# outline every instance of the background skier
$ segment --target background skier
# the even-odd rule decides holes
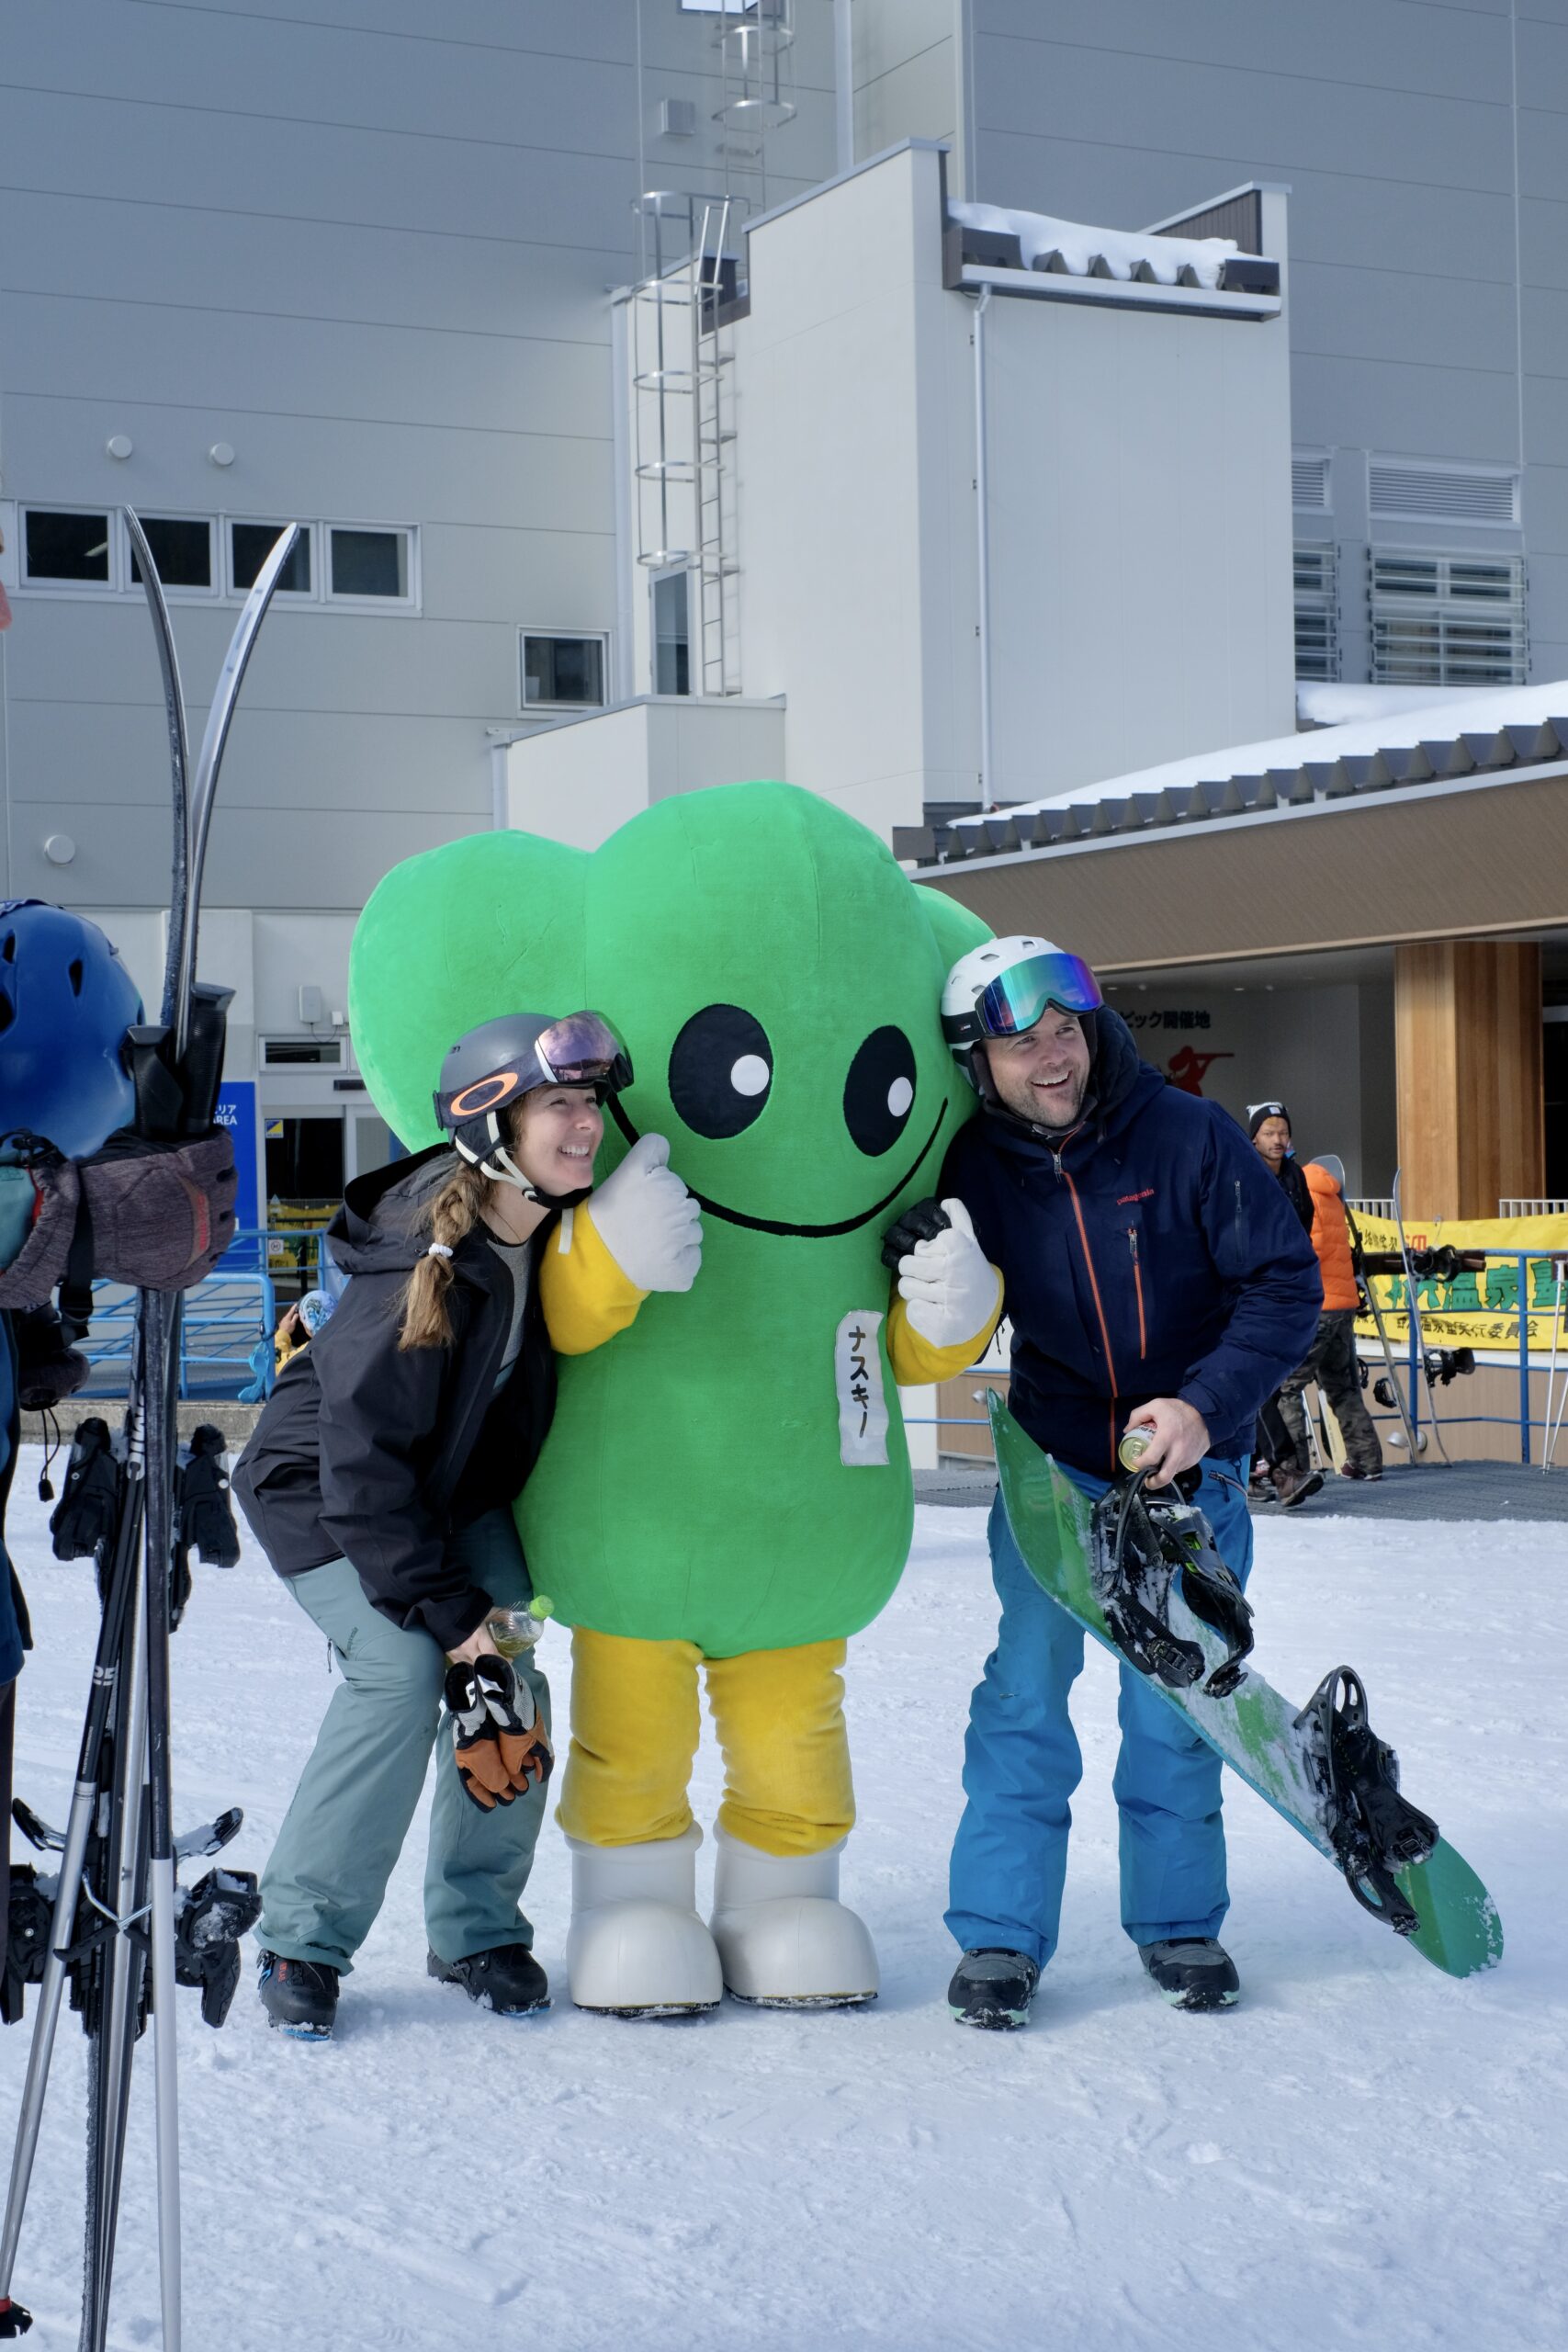
[[[455,1717],[456,1761],[437,1772],[425,1886],[429,1973],[509,2015],[546,2007],[549,1991],[518,1903],[531,1868],[550,1760],[547,1687],[532,1661],[500,1657],[491,1611],[525,1608],[533,1592],[512,1511],[555,1409],[550,1308],[568,1314],[585,1280],[615,1291],[624,1329],[649,1291],[689,1289],[701,1257],[697,1209],[649,1136],[583,1208],[603,1130],[603,1102],[632,1076],[619,1041],[597,1015],[503,1017],[468,1034],[445,1057],[435,1114],[451,1140],[351,1183],[328,1240],[349,1281],[329,1322],[285,1366],[235,1473],[234,1488],[272,1564],[330,1642],[343,1675],[262,1881],[261,1998],[272,2023],[302,2039],[331,2033],[339,1984],[376,1916],[421,1794],[444,1691]],[[580,1221],[570,1253],[546,1245],[566,1208]]]
[[[1290,1468],[1298,1481],[1310,1476],[1312,1465],[1303,1390],[1315,1380],[1339,1429],[1347,1456],[1339,1475],[1355,1479],[1377,1479],[1382,1476],[1382,1450],[1363,1398],[1354,1327],[1360,1302],[1340,1184],[1329,1169],[1314,1160],[1302,1170],[1314,1206],[1312,1237],[1321,1269],[1325,1306],[1308,1358],[1280,1388],[1278,1410],[1293,1447]]]
[[[942,1002],[944,1033],[980,1095],[983,1115],[960,1131],[948,1154],[940,1189],[966,1204],[982,1250],[1002,1271],[1012,1329],[1011,1412],[1084,1493],[1098,1498],[1117,1471],[1116,1446],[1129,1425],[1146,1429],[1151,1487],[1201,1464],[1197,1498],[1232,1569],[1245,1581],[1252,1555],[1244,1466],[1260,1400],[1303,1355],[1316,1324],[1321,1285],[1302,1221],[1227,1113],[1170,1087],[1145,1062],[1086,965],[1046,941],[1014,936],[973,950],[952,968]],[[1028,1575],[998,1498],[988,1522],[993,1571],[1002,1610],[997,1646],[973,1695],[964,1776],[967,1803],[952,1855],[949,1928],[964,1951],[948,1996],[959,2021],[983,2027],[1020,2026],[1056,1941],[1073,1792],[1082,1768],[1066,1702],[1083,1658],[1083,1631]],[[1115,1790],[1121,1822],[1122,1923],[1161,1993],[1185,2008],[1227,2005],[1237,1996],[1236,1970],[1216,1939],[1227,1907],[1218,1757],[1124,1667]]]
[[[1299,1508],[1322,1487],[1323,1478],[1312,1463],[1303,1423],[1301,1448],[1282,1410],[1282,1392],[1277,1389],[1261,1405],[1257,1424],[1250,1492],[1254,1499],[1276,1499],[1286,1509]],[[1306,1232],[1314,1232],[1314,1198],[1293,1149],[1292,1123],[1284,1102],[1274,1099],[1248,1106],[1248,1133],[1256,1151],[1280,1185]]]

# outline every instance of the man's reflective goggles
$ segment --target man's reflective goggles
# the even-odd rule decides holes
[[[1034,1027],[1050,1007],[1077,1016],[1100,1009],[1104,999],[1091,969],[1081,958],[1060,953],[1030,958],[1014,966],[988,984],[975,1003],[970,1036],[1006,1037],[1020,1035]]]
[[[633,1073],[630,1057],[609,1024],[598,1014],[586,1011],[566,1016],[541,1032],[530,1050],[515,1061],[451,1093],[437,1093],[434,1101],[438,1120],[448,1129],[500,1110],[535,1090],[550,1085],[592,1087],[600,1100],[630,1085]]]

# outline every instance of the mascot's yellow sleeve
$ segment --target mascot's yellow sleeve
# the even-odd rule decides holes
[[[647,1294],[626,1277],[593,1225],[586,1204],[566,1211],[547,1241],[539,1276],[541,1302],[551,1346],[561,1355],[585,1355],[631,1325]]]
[[[942,1349],[923,1338],[908,1321],[907,1304],[895,1288],[886,1325],[888,1359],[896,1384],[905,1387],[938,1383],[959,1375],[976,1361],[987,1346],[1000,1318],[1003,1302],[1003,1283],[1000,1272],[993,1266],[991,1270],[996,1276],[996,1298],[990,1316],[973,1338]]]

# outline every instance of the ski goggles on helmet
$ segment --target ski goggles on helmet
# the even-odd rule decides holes
[[[963,1023],[969,1037],[1009,1037],[1033,1028],[1050,1007],[1078,1017],[1100,1009],[1104,1001],[1093,971],[1082,958],[1059,951],[1021,960],[990,981],[976,998],[970,1021]]]
[[[598,1013],[582,1010],[543,1027],[501,1066],[454,1089],[438,1091],[434,1097],[436,1118],[451,1133],[476,1120],[491,1117],[532,1091],[550,1085],[592,1087],[599,1102],[630,1085],[633,1073],[629,1054],[609,1023]]]

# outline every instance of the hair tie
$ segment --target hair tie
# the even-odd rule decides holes
[[[437,1257],[451,1261],[454,1254],[453,1249],[447,1245],[438,1242],[434,1242],[428,1246],[425,1255],[429,1257]]]

